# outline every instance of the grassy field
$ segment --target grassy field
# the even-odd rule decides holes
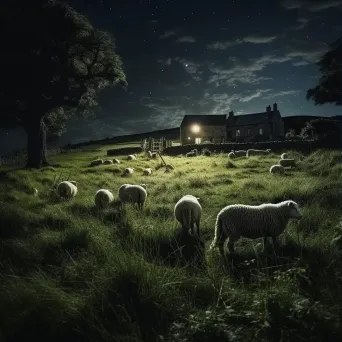
[[[51,161],[61,165],[37,170],[12,170],[0,173],[0,341],[182,341],[341,341],[342,293],[341,250],[329,242],[341,233],[339,229],[342,219],[341,175],[341,151],[317,151],[303,158],[298,167],[282,176],[268,174],[269,167],[279,161],[279,155],[272,154],[266,157],[240,158],[229,162],[226,155],[193,158],[165,157],[165,161],[175,166],[173,173],[165,173],[159,161],[148,161],[143,154],[135,161],[126,161],[121,156],[122,164],[89,167],[90,160],[104,155],[109,146],[80,153],[76,152],[52,156]],[[281,250],[276,257],[271,244],[263,252],[258,240],[241,239],[236,245],[236,255],[223,262],[218,250],[207,251],[213,237],[216,214],[225,206],[233,203],[254,204],[286,200],[291,199],[298,203],[305,217],[299,222],[291,221],[281,239]],[[148,185],[148,197],[143,213],[130,204],[122,209],[116,205],[100,214],[94,210],[94,193],[100,188],[112,189],[116,197],[119,186],[127,182]],[[185,194],[199,196],[202,207],[202,243],[181,235],[173,216],[174,203]],[[51,190],[54,176],[62,171],[80,183],[76,198],[67,202],[58,200]],[[136,173],[128,180],[120,176],[124,168],[134,165]],[[157,169],[151,177],[141,176],[144,166]],[[33,197],[32,188],[39,189],[39,197]],[[300,154],[292,153],[299,160]]]

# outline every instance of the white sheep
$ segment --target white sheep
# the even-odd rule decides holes
[[[279,161],[279,165],[283,166],[284,167],[294,167],[295,165],[295,160],[293,159],[282,159]]]
[[[236,158],[236,154],[232,151],[228,153],[228,158],[232,159],[235,158]]]
[[[134,169],[136,168],[125,168],[124,173],[123,171],[123,176],[129,176],[133,174],[134,173]]]
[[[122,204],[125,203],[134,203],[138,204],[139,209],[142,209],[147,197],[146,184],[135,185],[129,184],[124,184],[119,188],[118,195],[119,200]]]
[[[197,235],[198,237],[200,233],[200,223],[202,208],[199,202],[199,198],[192,195],[185,195],[175,204],[174,211],[174,215],[177,221],[181,224],[183,229],[187,231],[191,230],[193,236],[194,234],[194,227],[196,223]]]
[[[158,155],[157,152],[153,152],[152,154],[151,152],[151,158],[153,159],[157,159]]]
[[[118,164],[120,164],[120,160],[116,159],[113,159],[113,163]]]
[[[224,255],[224,243],[228,237],[228,248],[230,253],[234,253],[234,244],[241,237],[253,239],[264,237],[264,248],[267,241],[267,237],[271,237],[273,242],[274,248],[278,246],[277,238],[286,228],[289,219],[295,219],[300,220],[302,217],[298,204],[291,200],[287,200],[276,204],[269,203],[256,206],[238,204],[226,206],[218,213],[215,226],[215,236],[209,249],[219,247],[221,255]]]
[[[92,163],[89,165],[93,166],[97,166],[103,164],[103,160],[101,159],[96,159],[90,162]]]
[[[147,157],[150,159],[152,159],[152,152],[150,151],[145,152],[147,153]]]
[[[57,192],[60,197],[64,199],[70,199],[76,196],[76,195],[78,191],[77,186],[77,182],[75,181],[61,181],[63,182],[59,183],[56,189]]]
[[[114,196],[112,192],[110,190],[106,189],[100,189],[96,192],[95,197],[95,205],[97,209],[102,209],[106,207],[111,203],[114,201]]]
[[[109,165],[113,164],[113,161],[111,160],[104,160],[103,164],[105,165]]]
[[[246,156],[247,151],[245,150],[236,150],[238,151],[233,150],[230,152],[234,152],[235,156],[238,157]]]
[[[132,154],[133,155],[129,155],[127,156],[127,160],[136,160],[136,155]]]
[[[252,149],[248,149],[246,153],[246,154],[247,159],[249,156],[266,155],[270,153],[271,151],[270,149],[262,150]]]
[[[150,176],[154,170],[153,168],[145,168],[143,171],[143,175],[148,176]]]
[[[282,153],[281,155],[281,159],[288,159],[288,154],[286,153]]]
[[[276,164],[278,165],[275,165],[271,166],[269,172],[272,174],[284,174],[285,169],[284,168],[283,166]]]
[[[187,155],[184,156],[189,157],[195,157],[196,156],[196,152],[195,151],[191,151],[185,154]]]

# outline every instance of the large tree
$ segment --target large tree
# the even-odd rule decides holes
[[[308,90],[306,97],[309,100],[313,100],[316,105],[321,105],[327,103],[332,103],[336,105],[342,105],[342,37],[330,44],[330,50],[324,54],[320,60],[317,64],[319,68],[321,75],[319,82],[317,86]]]
[[[120,83],[123,87],[127,84],[120,57],[115,53],[115,43],[110,34],[93,28],[89,20],[62,1],[48,0],[2,0],[0,7],[0,20],[2,24],[0,64],[2,69],[0,80],[0,125],[4,127],[22,126],[27,133],[28,167],[38,168],[47,163],[46,152],[46,137],[47,131],[60,133],[66,118],[75,113],[90,114],[97,105],[96,99],[99,92],[106,87]]]

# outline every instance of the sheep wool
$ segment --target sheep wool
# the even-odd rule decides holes
[[[116,159],[113,159],[113,163],[118,164],[120,164],[120,160]]]
[[[288,154],[286,153],[282,153],[281,155],[281,159],[288,159]]]
[[[128,155],[127,158],[127,160],[136,160],[136,156],[134,155]]]
[[[284,167],[294,167],[295,165],[295,160],[293,159],[282,159],[279,161],[279,165],[283,166]]]
[[[147,157],[150,159],[152,159],[152,152],[151,151],[147,151]]]
[[[122,203],[130,203],[137,204],[140,210],[141,209],[142,209],[147,197],[146,184],[136,185],[128,184],[124,184],[119,188],[118,195],[119,201]]]
[[[103,160],[101,159],[97,159],[90,162],[92,163],[89,165],[93,166],[97,166],[103,164]]]
[[[151,168],[147,168],[143,170],[143,175],[150,176],[154,170]]]
[[[246,156],[247,151],[245,150],[238,150],[236,151],[234,150],[230,151],[234,153],[236,157],[242,157]]]
[[[125,168],[124,172],[123,173],[124,176],[128,176],[133,174],[134,172],[134,168]]]
[[[100,189],[96,192],[95,197],[95,205],[97,209],[102,209],[108,206],[109,206],[110,203],[114,201],[114,196],[110,190],[106,189]]]
[[[196,224],[197,236],[199,236],[200,232],[200,223],[202,208],[199,202],[199,198],[192,195],[185,195],[175,204],[174,211],[174,215],[176,219],[182,226],[185,231],[189,231],[190,228],[193,236],[194,234],[194,228]]]
[[[278,165],[275,165],[271,166],[270,170],[268,171],[272,174],[284,174],[285,169],[284,168],[283,166],[276,164]]]
[[[215,236],[209,249],[219,247],[222,256],[224,251],[223,245],[228,237],[228,248],[230,253],[234,253],[234,244],[241,237],[253,239],[264,237],[264,246],[268,237],[271,237],[275,248],[278,245],[277,238],[285,229],[289,219],[295,219],[300,220],[302,217],[298,204],[290,199],[276,204],[269,203],[256,206],[238,204],[227,206],[220,211],[217,216],[215,228]]]
[[[102,163],[105,165],[109,165],[113,164],[113,161],[111,160],[106,160]]]
[[[76,195],[78,191],[77,186],[75,181],[62,181],[62,182],[58,184],[57,189],[56,189],[59,196],[64,199],[70,199],[76,196]]]
[[[228,153],[228,158],[232,159],[236,157],[236,154],[232,151]]]

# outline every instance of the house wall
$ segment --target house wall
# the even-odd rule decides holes
[[[180,139],[182,144],[195,144],[195,138],[201,138],[201,142],[206,141],[210,141],[212,137],[212,143],[219,143],[227,141],[226,130],[225,125],[219,126],[210,126],[200,125],[200,132],[195,134],[191,130],[191,126],[180,126]]]
[[[279,111],[278,110],[274,116],[273,125],[274,134],[274,138],[284,137],[284,124],[281,116]]]
[[[257,135],[259,135],[259,129],[263,129],[263,135],[269,136],[271,133],[271,127],[269,123],[261,123],[263,124],[253,125],[236,126],[230,127],[228,125],[227,132],[228,140],[239,138],[236,135],[236,131],[240,129],[240,138],[244,138],[251,137]],[[229,134],[231,134],[231,139],[230,139]]]

